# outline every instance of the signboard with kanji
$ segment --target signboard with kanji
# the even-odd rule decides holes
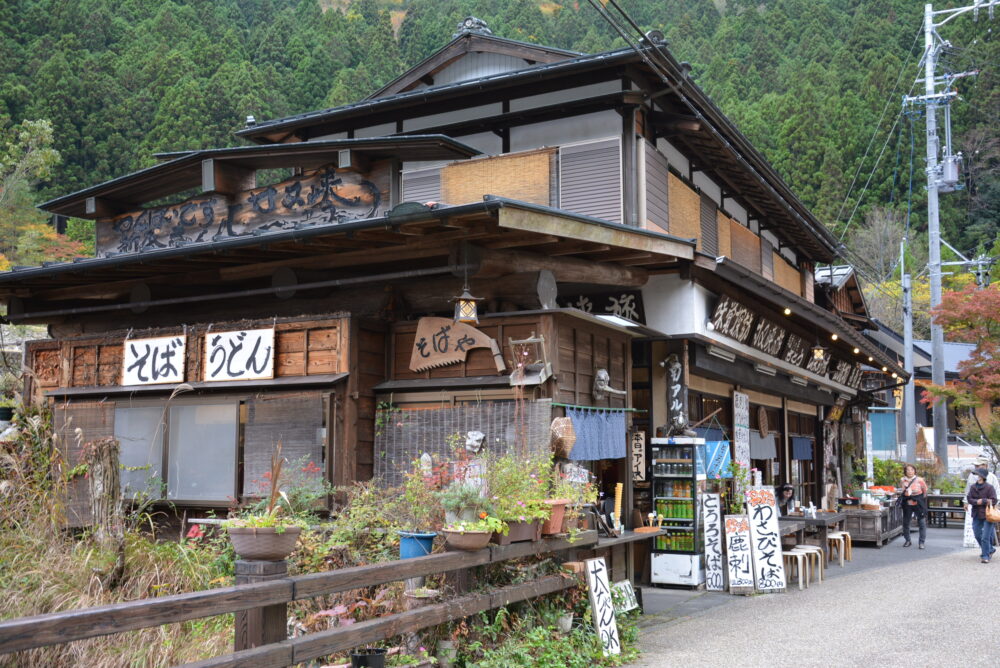
[[[169,336],[165,337],[138,339],[128,339],[124,341],[122,376],[122,384],[126,386],[184,382],[186,337],[182,336]]]

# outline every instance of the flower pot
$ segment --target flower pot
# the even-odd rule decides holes
[[[436,599],[440,592],[436,590],[424,588],[417,589],[404,592],[404,598],[405,608],[408,610],[416,609],[428,605]]]
[[[492,533],[488,531],[454,531],[442,530],[449,547],[460,550],[472,551],[482,549],[488,545],[492,537]]]
[[[455,642],[451,640],[439,640],[437,646],[437,658],[439,668],[451,668],[457,655],[457,650],[455,646]]]
[[[545,522],[542,527],[542,534],[545,535],[560,533],[562,529],[563,518],[565,514],[566,506],[572,501],[569,499],[548,499],[544,502],[550,506],[550,517]]]
[[[385,664],[385,658],[387,650],[384,648],[368,648],[370,649],[357,650],[351,653],[351,664],[352,668],[384,668]]]
[[[541,521],[526,522],[516,521],[507,521],[509,530],[507,535],[497,533],[493,533],[491,541],[495,544],[502,545],[507,545],[514,542],[533,541],[541,540]]]
[[[0,406],[0,422],[8,422],[12,420],[14,411],[13,407],[9,406]]]
[[[276,561],[283,560],[294,550],[302,528],[295,526],[287,527],[229,527],[228,532],[235,551],[238,557],[245,560],[268,561]]]
[[[431,553],[436,532],[421,532],[399,531],[400,541],[400,558],[403,559],[425,556]]]
[[[572,625],[574,617],[573,613],[571,612],[558,617],[556,621],[556,626],[560,633],[567,634],[572,630]]]

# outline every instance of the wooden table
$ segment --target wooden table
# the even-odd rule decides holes
[[[964,517],[966,510],[966,498],[964,494],[927,494],[927,507],[928,513],[927,522],[928,526],[939,526],[945,528],[947,527],[947,520],[950,515],[955,514],[963,515],[961,520],[964,525]]]
[[[794,514],[786,515],[785,518],[794,521],[802,522],[807,526],[813,526],[817,528],[822,547],[826,556],[826,562],[828,565],[830,560],[829,533],[831,527],[837,528],[846,518],[846,514],[838,512],[816,512],[816,518]]]
[[[804,531],[807,525],[801,518],[795,518],[791,519],[786,517],[778,518],[780,535],[785,536],[795,534],[797,543],[801,545],[804,541]]]

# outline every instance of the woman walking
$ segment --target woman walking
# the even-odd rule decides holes
[[[981,563],[989,563],[995,548],[993,544],[994,525],[986,520],[986,510],[989,505],[997,505],[997,490],[987,482],[988,472],[985,468],[975,469],[977,481],[970,490],[967,496],[967,501],[970,505],[973,519],[973,531],[981,550]]]
[[[910,530],[911,518],[915,514],[918,520],[918,527],[919,549],[925,549],[926,531],[926,500],[927,486],[925,481],[917,475],[915,467],[911,464],[907,464],[904,468],[904,475],[901,481],[902,492],[901,499],[903,514],[903,526],[905,541],[902,547],[908,547],[912,545],[910,538]]]

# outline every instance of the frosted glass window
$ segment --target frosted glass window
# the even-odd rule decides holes
[[[164,411],[163,406],[149,406],[147,407],[119,407],[115,410],[114,433],[120,444],[120,479],[123,495],[127,498],[134,498],[138,496],[148,496],[152,498],[161,498],[162,470],[163,417]]]
[[[235,497],[235,485],[239,403],[226,404],[176,405],[169,409],[168,481],[168,499],[187,501],[226,501]]]

